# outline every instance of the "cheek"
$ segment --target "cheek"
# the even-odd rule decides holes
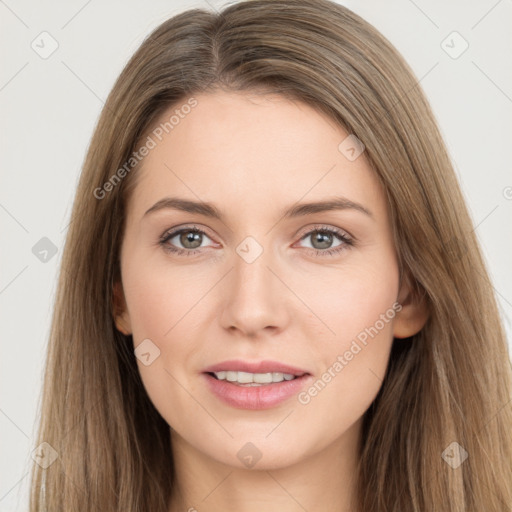
[[[176,268],[161,263],[151,264],[141,262],[137,264],[131,264],[127,268],[122,280],[125,284],[125,293],[131,320],[134,342],[153,337],[167,344],[173,337],[174,332],[184,323],[189,323],[194,317],[194,309],[197,305],[203,299],[214,282],[214,277]]]
[[[398,292],[398,270],[391,256],[381,253],[379,258],[327,269],[321,267],[314,273],[310,273],[307,278],[299,275],[294,277],[293,288],[297,295],[302,298],[307,307],[301,309],[307,313],[299,318],[303,332],[311,334],[312,326],[317,327],[316,335],[320,334],[324,352],[330,353],[330,347],[340,350],[361,332],[375,324],[395,303]],[[384,326],[379,322],[379,330],[385,331]]]
[[[301,405],[305,429],[314,428],[319,424],[336,436],[338,431],[347,429],[362,416],[375,398],[381,386],[387,368],[393,337],[393,321],[397,310],[396,300],[398,289],[398,272],[391,264],[386,272],[381,266],[367,267],[363,270],[352,268],[332,275],[329,287],[308,295],[316,313],[330,329],[318,341],[314,356],[321,363],[312,385],[304,390],[297,398]],[[315,418],[314,425],[305,418]]]
[[[125,293],[129,309],[135,354],[150,354],[148,358],[137,356],[137,365],[143,385],[152,403],[169,425],[174,425],[176,420],[174,416],[176,410],[181,411],[185,410],[191,398],[182,390],[189,388],[186,378],[187,368],[186,363],[190,346],[187,339],[188,326],[193,315],[191,309],[199,298],[189,297],[190,293],[183,293],[185,283],[180,283],[174,275],[165,274],[154,267],[127,278],[128,289]]]
[[[333,350],[323,370],[315,377],[310,386],[305,388],[297,397],[297,411],[294,418],[302,425],[301,436],[307,439],[316,439],[316,449],[323,449],[362,419],[363,416],[375,399],[381,387],[388,362],[391,343],[391,331],[388,325],[373,337],[369,336],[365,343],[358,340],[344,340],[339,343],[339,350]]]
[[[201,350],[200,344],[191,341],[204,338],[204,326],[202,322],[207,314],[204,308],[207,303],[206,295],[215,283],[214,276],[178,269],[171,269],[169,265],[143,263],[134,258],[125,268],[123,274],[123,284],[130,317],[134,347],[137,352],[151,355],[146,359],[139,357],[137,363],[144,386],[152,402],[169,423],[169,403],[185,403],[191,399],[182,389],[181,385],[185,385],[188,390],[191,386],[187,381],[189,372],[194,371],[190,362],[195,353]]]

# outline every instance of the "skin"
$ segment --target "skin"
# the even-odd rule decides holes
[[[122,282],[115,285],[116,325],[121,332],[133,335],[135,348],[148,337],[161,352],[148,367],[136,360],[147,394],[171,428],[171,441],[176,470],[176,488],[169,511],[295,511],[352,510],[362,417],[378,393],[387,367],[393,337],[404,338],[419,332],[426,320],[425,307],[413,301],[407,279],[399,286],[398,266],[385,194],[363,154],[352,162],[337,149],[348,133],[310,106],[272,94],[218,92],[196,95],[198,104],[144,159],[140,177],[127,208],[127,221],[121,249]],[[245,410],[226,405],[208,390],[201,374],[205,367],[228,359],[277,360],[307,370],[317,380],[349,347],[358,334],[374,324],[397,300],[403,307],[306,405],[299,402],[297,396],[267,410]],[[316,213],[284,220],[279,212],[295,203],[331,199],[335,193],[365,206],[373,216],[351,209]],[[191,256],[167,253],[157,240],[172,228],[192,225],[205,230],[198,253]],[[195,213],[166,209],[143,216],[147,209],[167,195],[213,203],[225,216],[224,222]],[[356,241],[330,257],[315,254],[344,244],[334,234],[330,245],[311,233],[319,225],[342,230]],[[250,265],[235,250],[250,235],[263,247],[263,253]],[[253,443],[262,455],[256,465],[249,469],[236,455],[247,442]],[[185,250],[195,246],[176,236],[166,243]],[[174,104],[155,123],[165,122],[176,108]]]

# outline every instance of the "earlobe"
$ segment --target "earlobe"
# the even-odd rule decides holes
[[[126,335],[131,335],[131,325],[130,320],[122,287],[122,283],[118,281],[113,284],[113,305],[114,319],[116,326],[117,330]]]
[[[400,310],[396,315],[393,325],[393,336],[396,338],[407,338],[416,334],[423,328],[429,317],[429,311],[427,302],[424,296],[419,296],[413,289],[409,276],[407,276],[401,286],[397,300],[402,306]]]

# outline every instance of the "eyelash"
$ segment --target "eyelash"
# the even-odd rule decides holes
[[[331,256],[335,256],[349,246],[354,246],[354,240],[350,238],[342,231],[336,228],[318,225],[300,237],[300,241],[315,233],[326,233],[334,235],[340,239],[343,243],[334,248],[323,250],[306,248],[315,252],[315,255],[320,257]],[[164,233],[158,242],[163,248],[167,252],[175,254],[179,256],[183,255],[187,256],[191,256],[201,251],[199,249],[182,249],[171,246],[166,242],[183,232],[188,232],[204,234],[209,238],[207,233],[195,226],[188,226],[172,231]]]

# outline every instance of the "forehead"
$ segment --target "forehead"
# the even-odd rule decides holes
[[[187,99],[173,105],[160,115],[149,132],[154,144],[137,169],[138,177],[132,209],[136,209],[139,217],[154,203],[166,195],[179,195],[190,199],[209,201],[254,213],[270,210],[273,204],[280,208],[303,199],[311,201],[334,195],[342,195],[352,200],[383,207],[383,192],[363,153],[353,161],[349,159],[339,146],[350,135],[326,115],[305,103],[288,99],[283,96],[245,92],[216,92],[195,95],[193,104]],[[184,106],[194,104],[192,108]]]

